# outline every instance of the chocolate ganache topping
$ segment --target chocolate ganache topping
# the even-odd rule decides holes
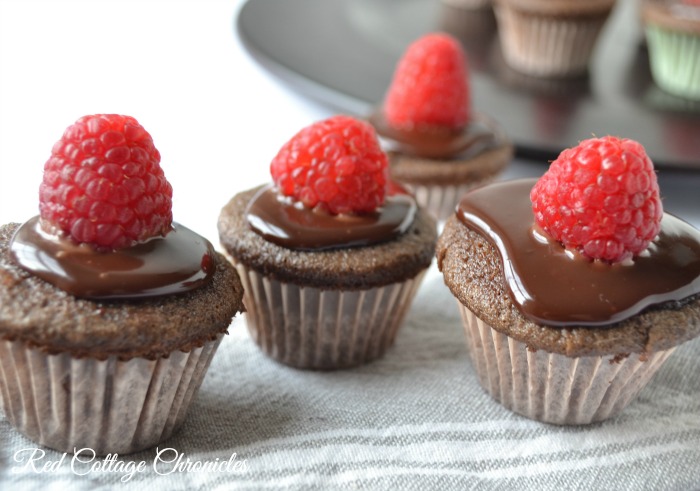
[[[506,285],[513,302],[525,316],[540,324],[554,326],[607,326],[629,318],[652,306],[672,302],[680,302],[700,293],[700,232],[685,222],[669,214],[663,216],[660,233],[647,249],[629,264],[623,263],[612,264],[590,260],[575,252],[569,251],[536,227],[529,200],[529,192],[537,180],[525,179],[494,184],[474,191],[464,196],[457,209],[457,217],[463,224],[484,236],[495,246],[501,255]]]
[[[465,160],[503,144],[500,134],[491,120],[482,115],[474,114],[466,126],[458,130],[448,128],[419,126],[408,129],[402,129],[393,127],[388,123],[381,110],[377,110],[369,117],[369,121],[373,126],[386,145],[388,151],[396,151],[406,154],[427,158],[449,160]]]
[[[251,228],[265,239],[278,245],[292,249],[305,250],[319,250],[349,247],[365,246],[388,241],[404,233],[413,223],[417,209],[416,202],[410,194],[402,193],[388,195],[384,204],[373,213],[333,215],[317,207],[312,209],[279,194],[271,184],[260,189],[251,200],[245,212],[246,218]]]
[[[188,291],[206,284],[211,278],[215,271],[213,246],[207,240],[190,230],[176,223],[167,235],[153,238],[130,247],[105,252],[97,251],[87,244],[77,244],[65,236],[48,233],[42,227],[39,217],[34,217],[21,226],[12,239],[11,250],[14,260],[26,270],[76,297],[99,299],[126,299],[167,295]]]

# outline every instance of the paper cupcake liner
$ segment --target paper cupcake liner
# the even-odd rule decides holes
[[[654,26],[647,26],[646,35],[648,42],[650,67],[654,81],[663,90],[673,95],[694,100],[700,100],[700,35],[672,31]]]
[[[487,9],[492,6],[492,0],[442,0],[442,3],[454,7],[467,9],[472,10],[476,10]]]
[[[485,184],[494,180],[496,176],[492,176],[487,178],[472,182],[456,185],[436,185],[404,184],[414,195],[417,203],[439,221],[444,221],[454,213],[457,205],[465,193],[478,186]]]
[[[526,345],[495,330],[458,302],[466,334],[469,355],[484,389],[506,408],[531,419],[553,424],[568,425],[589,424],[607,419],[619,413],[631,402],[648,382],[675,348],[642,356],[636,353],[625,356],[590,356],[573,358],[541,350],[531,351]]]
[[[48,355],[21,342],[0,341],[0,388],[6,417],[15,428],[35,442],[59,451],[71,453],[88,447],[98,455],[111,453],[126,454],[149,448],[170,437],[184,421],[189,406],[202,382],[211,360],[224,336],[220,334],[216,339],[188,352],[175,351],[166,358],[151,360],[137,357],[124,362],[113,356],[102,361],[88,358],[75,358],[68,354]]]
[[[352,367],[380,358],[392,344],[414,297],[424,273],[406,281],[364,290],[326,290],[310,287],[303,287],[270,279],[239,263],[237,269],[244,286],[247,324],[252,337],[265,354],[281,363],[298,368],[327,370]]]
[[[537,76],[571,76],[585,73],[597,41],[608,14],[578,19],[569,19],[535,15],[531,13],[524,13],[499,2],[495,8],[500,42],[504,58],[511,67],[524,73]]]

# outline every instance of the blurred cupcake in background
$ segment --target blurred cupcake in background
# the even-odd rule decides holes
[[[398,62],[393,78],[382,105],[369,117],[389,155],[391,176],[414,192],[419,203],[440,221],[453,213],[455,205],[467,190],[493,180],[506,166],[513,156],[513,146],[503,130],[493,119],[472,110],[467,61],[463,48],[455,38],[445,33],[431,33],[413,42]]]
[[[700,100],[700,0],[643,0],[641,7],[641,15],[645,28],[651,72],[655,83],[663,90],[673,95],[693,100]]]
[[[492,46],[497,37],[497,27],[494,13],[492,8],[475,10],[459,8],[443,2],[440,9],[439,30],[456,38],[462,45],[466,51],[469,62],[469,68],[476,72],[487,70]]]
[[[545,77],[560,77],[581,75],[585,73],[601,32],[615,4],[615,0],[494,0],[494,7],[498,24],[499,37],[504,58],[510,66],[526,74]]]

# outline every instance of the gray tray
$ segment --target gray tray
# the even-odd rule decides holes
[[[543,160],[553,160],[561,150],[591,136],[616,135],[640,140],[657,166],[700,170],[700,104],[671,96],[658,89],[651,80],[647,54],[636,10],[636,0],[620,0],[603,33],[586,76],[568,80],[550,80],[524,76],[504,65],[498,42],[495,21],[491,10],[473,13],[445,5],[436,0],[249,0],[241,9],[236,22],[236,29],[244,45],[259,62],[300,92],[341,112],[363,116],[382,100],[397,61],[409,43],[425,33],[439,30],[451,33],[463,42],[469,57],[473,104],[476,110],[490,114],[502,124],[515,143],[519,157]]]

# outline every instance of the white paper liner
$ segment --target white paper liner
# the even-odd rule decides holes
[[[88,447],[99,455],[111,453],[126,454],[149,448],[170,437],[184,421],[189,406],[201,384],[211,360],[224,336],[220,335],[215,339],[189,352],[175,351],[166,358],[154,360],[136,358],[123,362],[113,356],[103,361],[87,358],[75,358],[68,354],[48,355],[21,342],[0,341],[0,389],[6,417],[15,428],[33,441],[56,450],[71,453]]]
[[[270,279],[240,263],[236,267],[243,284],[247,324],[252,337],[265,354],[281,363],[298,368],[325,370],[346,368],[366,363],[381,357],[392,344],[414,297],[425,271],[406,281],[364,290],[326,290],[310,287],[303,287]]]
[[[496,176],[494,176],[467,183],[456,185],[434,185],[404,184],[414,195],[419,206],[429,212],[437,221],[443,221],[455,213],[456,206],[460,201],[463,195],[475,187],[485,184],[494,180]]]
[[[517,341],[495,330],[480,319],[458,301],[466,335],[468,352],[483,387],[494,399],[512,411],[534,420],[561,425],[576,425],[593,423],[607,419],[619,413],[636,397],[675,348],[650,354],[645,357],[633,353],[628,356],[591,356],[574,358],[541,350],[530,351],[525,344]]]
[[[523,13],[499,2],[495,7],[499,36],[504,59],[513,68],[526,74],[537,76],[569,76],[585,73],[600,33],[607,18],[607,14],[594,17],[586,17],[574,20]]]
[[[648,42],[650,67],[654,81],[662,89],[671,94],[693,100],[700,100],[700,34],[694,34],[672,31],[654,26],[646,26],[646,38]]]

